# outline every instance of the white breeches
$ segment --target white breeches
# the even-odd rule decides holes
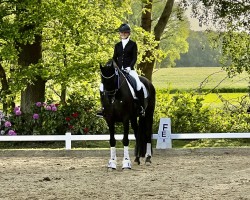
[[[136,88],[138,92],[142,87],[142,84],[136,71],[135,70],[131,70],[129,74],[133,77],[135,78],[136,82],[137,88]],[[100,85],[100,91],[103,92],[104,91],[104,87],[102,82]]]
[[[137,88],[136,88],[138,92],[142,87],[142,84],[136,71],[135,70],[131,70],[129,73],[131,76],[135,78],[136,82]]]

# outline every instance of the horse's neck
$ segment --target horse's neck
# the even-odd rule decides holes
[[[130,97],[131,94],[128,83],[124,75],[122,74],[120,74],[120,84],[119,82],[120,86],[120,91],[124,99],[125,98]]]

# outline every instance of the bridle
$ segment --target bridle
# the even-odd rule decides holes
[[[118,85],[116,89],[112,90],[108,90],[104,89],[104,92],[109,96],[110,96],[114,97],[119,90],[123,84],[125,80],[126,79],[124,74],[123,73],[118,67],[113,67],[115,68],[115,72],[111,75],[109,76],[105,76],[101,71],[101,76],[105,79],[110,79],[114,77],[115,76],[117,76],[118,81]],[[120,76],[121,74],[124,78],[121,84],[120,83]]]

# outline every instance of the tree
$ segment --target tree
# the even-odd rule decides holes
[[[1,99],[2,104],[3,102],[3,111],[7,114],[8,109],[14,106],[14,99],[18,90],[16,84],[15,80],[15,76],[10,75],[14,73],[16,67],[13,67],[17,65],[17,52],[15,48],[14,41],[15,36],[17,32],[16,24],[15,23],[15,19],[13,18],[13,14],[15,10],[15,7],[13,3],[6,1],[0,1],[0,69],[1,89],[0,93]]]
[[[62,87],[60,97],[63,103],[65,100],[66,88],[78,81],[90,83],[95,81],[100,76],[96,73],[99,69],[99,64],[107,62],[112,57],[113,49],[113,44],[117,41],[118,37],[116,29],[122,22],[124,13],[128,13],[130,8],[127,1],[90,1],[70,1],[62,2],[58,0],[55,4],[55,6],[51,6],[48,2],[47,9],[50,13],[49,20],[43,30],[43,36],[44,40],[43,45],[43,54],[44,58],[43,61],[44,67],[43,74],[45,74],[50,81],[49,82],[52,86],[59,85]]]
[[[203,24],[208,25],[213,24],[213,27],[217,28],[217,29],[220,34],[212,38],[214,46],[217,47],[221,44],[223,58],[222,61],[223,67],[228,71],[229,75],[233,75],[236,73],[240,73],[244,71],[248,72],[250,75],[250,65],[249,67],[250,59],[250,50],[249,46],[250,42],[250,32],[249,28],[250,20],[250,4],[249,0],[222,0],[218,1],[212,0],[189,0],[191,1],[182,0],[181,4],[185,7],[192,4],[193,14],[194,16],[199,19],[201,25]]]
[[[16,48],[19,53],[18,58],[18,63],[21,67],[21,71],[27,68],[31,65],[35,65],[36,67],[41,68],[41,65],[39,65],[39,61],[41,60],[42,56],[42,32],[40,23],[43,18],[41,14],[40,15],[41,0],[25,1],[21,0],[16,3],[16,15],[19,34],[20,38],[15,38]],[[45,85],[46,81],[41,75],[37,74],[32,77],[32,82],[27,84],[25,89],[21,93],[21,108],[23,112],[30,112],[31,107],[34,103],[39,101],[44,103],[45,97],[44,99],[45,93]]]
[[[209,41],[209,37],[211,34],[215,34],[216,36],[216,32],[210,32],[208,35],[206,32],[202,31],[191,31],[188,39],[187,40],[189,43],[189,49],[187,53],[181,55],[181,59],[176,61],[176,66],[181,67],[191,67],[195,66],[202,67],[216,67],[220,66],[219,57],[220,59],[221,53],[221,49],[215,49],[211,46]]]
[[[213,0],[181,0],[178,5],[180,11],[185,9],[189,6],[192,6],[193,10],[193,15],[199,19],[200,23],[208,24],[209,22],[216,23],[219,27],[223,31],[221,35],[221,43],[216,44],[222,44],[223,53],[224,53],[225,66],[228,71],[236,71],[243,67],[248,71],[249,55],[249,31],[248,27],[250,18],[249,10],[250,4],[248,0],[223,0],[219,1]],[[165,6],[161,15],[158,19],[153,31],[152,20],[152,10],[153,0],[147,0],[143,1],[143,11],[141,21],[141,25],[143,29],[149,32],[153,32],[156,41],[160,41],[163,31],[166,27],[169,22],[170,16],[173,10],[174,0],[167,0]],[[139,67],[142,71],[145,76],[151,80],[155,59],[146,59],[153,57],[153,51],[159,48],[157,45],[154,50],[149,50],[145,53],[144,58],[144,62],[140,63]],[[236,47],[233,44],[236,39],[239,43],[241,41],[241,45],[236,45],[240,48],[241,56],[238,56],[238,54],[233,47]],[[234,63],[231,67],[226,67],[229,60],[232,64],[232,60],[237,61],[238,64]],[[248,33],[248,36],[243,33],[243,35],[239,34],[233,34],[229,31],[236,32],[244,32]],[[214,40],[218,41],[218,37]],[[242,36],[245,39],[241,40]],[[226,30],[228,31],[226,34]]]
[[[107,0],[103,1],[96,0],[92,1],[72,0],[67,1],[55,0],[42,1],[36,0],[26,1],[0,1],[0,18],[1,22],[0,27],[0,46],[1,56],[0,61],[2,69],[0,75],[2,82],[2,90],[10,91],[14,97],[21,90],[23,90],[21,102],[23,111],[27,111],[35,101],[44,101],[45,83],[49,81],[62,86],[62,90],[65,93],[67,86],[79,80],[89,82],[96,79],[99,63],[105,62],[110,58],[113,51],[112,47],[117,34],[115,30],[121,23],[125,12],[128,13],[130,8],[128,1],[111,1]],[[9,86],[5,86],[10,76],[13,82],[8,82]]]
[[[166,26],[169,20],[170,16],[171,15],[174,3],[174,0],[168,0],[163,10],[161,15],[158,20],[154,28],[154,29],[153,33],[156,41],[158,41],[158,45],[155,48],[156,50],[159,49],[159,42]],[[156,60],[153,54],[152,50],[147,50],[145,54],[144,55],[144,61],[139,64],[138,66],[141,70],[145,77],[149,79],[150,80],[152,80],[152,74],[154,66]],[[148,32],[151,32],[152,24],[152,10],[153,0],[149,0],[147,1],[143,1],[144,4],[141,19],[141,27]],[[144,44],[148,41],[144,40]],[[152,57],[154,58],[150,59],[146,58],[151,58]]]

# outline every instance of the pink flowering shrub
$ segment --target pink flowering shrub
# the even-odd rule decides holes
[[[53,103],[36,102],[31,109],[31,113],[23,113],[19,107],[15,107],[12,114],[7,117],[2,117],[0,112],[1,123],[1,127],[0,134],[5,135],[24,135],[39,134],[43,135],[50,134],[65,134],[66,131],[70,131],[74,134],[85,134],[102,133],[107,131],[107,127],[105,122],[101,119],[96,116],[96,108],[95,110],[96,102],[89,97],[80,96],[79,94],[74,94],[70,96],[66,105],[55,104]]]

